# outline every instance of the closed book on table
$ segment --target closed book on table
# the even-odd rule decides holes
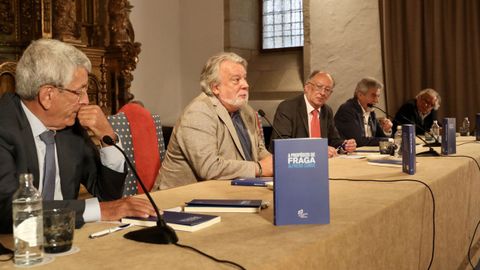
[[[274,224],[279,225],[302,224],[328,224],[330,220],[329,193],[328,164],[328,150],[327,139],[315,138],[299,138],[297,139],[277,139],[273,141],[275,154],[274,159],[275,180],[274,189]]]
[[[164,211],[163,214],[163,218],[167,224],[175,230],[183,231],[194,232],[220,222],[222,217],[218,216],[192,213]],[[147,218],[133,217],[126,217],[121,219],[121,222],[140,226],[151,227],[156,226],[157,222],[157,217],[151,216]]]
[[[195,199],[191,201],[186,203],[187,204],[184,208],[184,212],[234,212],[255,213],[260,211],[262,206],[262,200],[235,199]]]
[[[272,183],[273,181],[273,177],[257,177],[255,178],[238,178],[231,180],[231,185],[249,186],[253,186],[266,187],[268,183]]]

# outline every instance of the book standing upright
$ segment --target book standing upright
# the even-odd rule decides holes
[[[273,141],[275,150],[274,163],[275,176],[274,185],[274,225],[302,224],[328,224],[330,220],[329,193],[328,164],[328,150],[327,139],[317,138],[298,138],[296,139],[278,139]]]

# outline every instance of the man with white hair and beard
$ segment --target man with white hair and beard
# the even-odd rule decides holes
[[[157,185],[161,190],[205,180],[218,179],[231,179],[239,177],[273,176],[272,156],[266,149],[262,137],[256,112],[248,104],[249,86],[246,79],[246,72],[247,62],[239,56],[233,53],[224,52],[211,57],[207,62],[202,70],[200,84],[203,92],[192,101],[185,109],[176,124],[171,136],[165,159],[162,164],[159,180]]]

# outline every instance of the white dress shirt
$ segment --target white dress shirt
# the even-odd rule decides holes
[[[313,116],[312,111],[316,109],[309,103],[309,102],[305,94],[304,97],[304,98],[306,106],[306,111],[308,118],[308,125],[309,137],[311,137],[310,130],[311,132],[311,124]],[[318,116],[320,119],[320,107],[318,110]],[[323,134],[320,136],[323,137]]]
[[[365,110],[361,104],[360,105],[360,101],[359,104],[362,110],[363,114],[363,121],[365,133],[365,137],[372,137],[372,130],[370,124],[369,126],[369,122],[371,111],[372,110]]]
[[[41,140],[39,135],[48,130],[42,122],[21,102],[22,107],[25,113],[31,128],[36,146],[39,169],[39,192],[41,193],[43,188],[44,166],[44,160],[46,149],[46,144]],[[123,156],[114,146],[110,147],[104,147],[100,149],[100,157],[103,165],[115,171],[123,173],[125,160]],[[85,199],[85,209],[83,216],[85,222],[99,221],[101,217],[99,202],[97,198]],[[62,194],[58,163],[57,149],[55,146],[55,164],[56,168],[55,185],[54,200],[63,200],[63,196]],[[121,147],[121,141],[118,145]]]

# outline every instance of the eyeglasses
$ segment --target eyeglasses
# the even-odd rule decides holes
[[[323,92],[324,94],[329,95],[333,92],[333,89],[327,86],[323,85],[316,84],[311,82],[309,82],[307,83],[313,86],[315,91],[320,92],[324,91]]]
[[[429,100],[429,99],[425,97],[421,97],[422,102],[429,107],[434,107],[436,106],[436,102],[435,99],[431,100]]]
[[[88,85],[84,85],[78,89],[72,90],[74,89],[62,88],[64,87],[55,86],[53,86],[59,90],[64,91],[65,91],[69,92],[77,96],[78,98],[77,102],[78,101],[85,95],[87,95],[88,87]]]

